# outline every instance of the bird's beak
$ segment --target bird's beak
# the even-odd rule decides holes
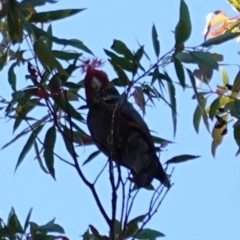
[[[97,78],[96,77],[92,77],[91,85],[93,89],[100,89],[102,85],[101,81]]]

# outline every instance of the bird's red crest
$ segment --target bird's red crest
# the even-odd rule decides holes
[[[82,65],[80,65],[80,70],[81,68],[82,73],[86,73],[89,70],[98,68],[103,66],[104,65],[104,61],[100,59],[96,58],[92,58],[94,59],[86,59],[82,60]]]

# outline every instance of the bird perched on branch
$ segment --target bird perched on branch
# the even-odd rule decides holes
[[[164,171],[162,166],[156,154],[155,147],[149,131],[148,127],[141,116],[127,100],[127,95],[120,95],[118,91],[109,80],[107,74],[97,68],[101,66],[102,62],[96,59],[92,61],[86,60],[82,66],[83,72],[86,72],[84,80],[86,99],[89,110],[87,118],[87,124],[93,141],[99,149],[102,152],[111,160],[112,160],[117,164],[125,167],[129,169],[133,177],[132,180],[138,187],[143,187],[149,185],[154,178],[158,180],[168,188],[170,184],[168,177]]]

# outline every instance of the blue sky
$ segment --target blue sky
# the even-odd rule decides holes
[[[204,239],[219,240],[231,239],[236,240],[240,238],[239,218],[240,214],[240,161],[235,156],[237,146],[233,139],[231,126],[223,144],[218,148],[215,160],[211,155],[211,136],[201,123],[200,134],[195,133],[192,122],[192,118],[197,102],[191,99],[193,94],[191,90],[184,91],[177,87],[178,105],[178,126],[175,140],[173,134],[170,109],[160,102],[155,108],[148,108],[145,119],[151,129],[157,132],[159,136],[174,141],[161,155],[162,163],[173,156],[187,153],[202,156],[198,160],[181,164],[176,166],[173,177],[174,186],[168,194],[161,207],[148,226],[166,234],[165,240],[200,240]],[[99,212],[89,191],[80,180],[76,172],[62,162],[56,161],[56,182],[50,177],[42,172],[34,158],[32,151],[14,175],[14,169],[19,154],[26,138],[19,142],[0,152],[0,217],[6,220],[11,207],[14,206],[19,218],[23,223],[30,207],[33,207],[32,221],[42,224],[55,217],[57,222],[65,228],[66,234],[70,239],[77,239],[86,229],[89,224],[93,224],[102,234],[107,234],[107,227]],[[161,44],[161,54],[167,52],[174,44],[174,37],[173,32],[178,21],[179,9],[179,1],[174,0],[148,1],[112,1],[108,0],[100,1],[91,1],[61,0],[58,4],[48,5],[38,10],[43,10],[71,8],[87,8],[87,10],[68,19],[53,23],[53,35],[64,38],[76,38],[82,40],[99,58],[107,59],[102,48],[109,49],[114,39],[119,39],[126,43],[129,48],[135,50],[139,47],[137,41],[144,46],[154,60],[154,53],[151,40],[151,29],[153,22],[156,26]],[[190,47],[200,44],[203,40],[202,32],[205,25],[205,16],[210,12],[221,9],[231,16],[236,14],[225,0],[195,1],[186,0],[190,11],[193,29],[192,34],[186,45]],[[224,53],[225,63],[239,63],[239,45],[234,40],[221,46],[213,48],[211,52]],[[1,134],[0,147],[12,138],[12,123],[1,118],[0,129]],[[10,89],[7,83],[7,73],[4,71],[0,73],[4,91],[0,89],[0,95],[9,96]],[[100,195],[108,208],[106,188],[102,180],[99,185]],[[94,148],[78,148],[82,163]],[[238,67],[226,67],[231,83],[238,71]],[[211,85],[214,89],[221,82],[220,73],[215,71]],[[115,74],[110,65],[106,64],[103,68],[113,80]],[[93,164],[86,167],[87,175],[92,176],[97,171]],[[19,77],[20,85],[25,83],[25,79],[21,69],[16,71]],[[136,214],[141,209],[145,197],[135,205]],[[170,67],[168,71],[172,79],[176,80],[174,69]],[[61,153],[63,145],[59,141],[55,151]],[[107,158],[102,155],[96,161],[103,162]],[[77,72],[73,77],[80,80],[82,76]]]

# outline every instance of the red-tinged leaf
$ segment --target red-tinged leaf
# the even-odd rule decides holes
[[[48,170],[53,178],[55,179],[54,159],[54,148],[56,140],[56,130],[54,124],[53,126],[49,128],[45,136],[44,143],[44,156],[46,165]]]
[[[212,27],[216,26],[216,25],[226,21],[227,19],[228,21],[228,18],[223,11],[217,11],[209,13],[206,17],[206,25],[204,29],[203,33],[205,36],[206,39],[206,36],[210,36],[211,38],[211,31],[210,31]]]
[[[186,155],[182,155],[176,156],[172,158],[167,161],[166,160],[166,164],[171,164],[180,163],[195,159],[201,157],[199,156],[194,155],[190,155],[184,154]]]
[[[41,98],[49,98],[51,95],[44,89],[35,89],[33,93],[33,95],[38,97]]]

